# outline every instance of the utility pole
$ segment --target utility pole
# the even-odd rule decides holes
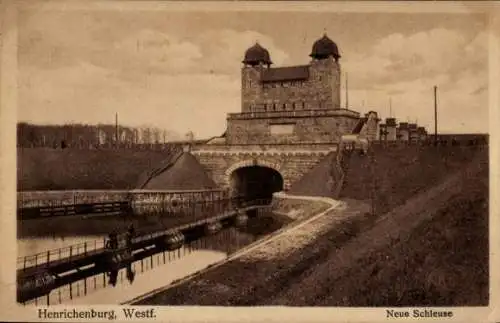
[[[375,154],[373,150],[373,147],[369,147],[369,153],[371,176],[371,190],[370,194],[371,206],[371,215],[375,217],[375,210],[376,192],[376,188],[375,167]]]
[[[118,122],[118,113],[115,113],[115,134],[116,138],[115,143],[116,147],[118,147],[119,139]]]
[[[434,86],[434,145],[437,146],[437,86]]]
[[[345,105],[345,109],[348,110],[348,75],[346,71],[346,90],[345,88],[346,94],[345,92],[346,96]]]

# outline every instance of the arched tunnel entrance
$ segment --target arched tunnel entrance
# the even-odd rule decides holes
[[[230,186],[234,196],[242,197],[246,200],[250,200],[264,198],[272,198],[272,194],[275,192],[282,191],[284,186],[283,178],[279,172],[269,167],[255,166],[248,166],[236,169],[230,176]]]

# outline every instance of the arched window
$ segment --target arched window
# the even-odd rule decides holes
[[[286,111],[286,105],[285,102],[282,106],[283,110]]]

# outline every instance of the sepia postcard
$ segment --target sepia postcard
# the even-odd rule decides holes
[[[498,125],[499,119],[500,2],[482,2],[142,1],[5,1],[0,2],[1,59],[0,63],[1,295],[0,317],[2,321],[47,322],[142,321],[197,322],[341,322],[417,321],[500,322],[498,183],[499,175]]]

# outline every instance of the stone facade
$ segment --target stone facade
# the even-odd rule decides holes
[[[280,173],[283,178],[284,189],[288,190],[291,185],[320,162],[328,153],[335,151],[335,147],[328,150],[314,151],[269,151],[265,150],[257,151],[213,151],[201,150],[192,152],[212,178],[221,188],[229,188],[231,174],[238,168],[250,166],[259,166],[271,168]]]
[[[228,144],[281,144],[304,143],[335,143],[339,141],[341,135],[350,132],[358,122],[360,116],[356,112],[345,110],[336,110],[334,111],[324,111],[276,112],[250,113],[230,115],[228,119],[228,125],[226,139]]]
[[[309,65],[280,68],[271,68],[264,65],[242,67],[242,112],[282,111],[340,109],[340,64],[331,57],[326,59],[311,61]],[[273,76],[265,79],[266,74]]]

